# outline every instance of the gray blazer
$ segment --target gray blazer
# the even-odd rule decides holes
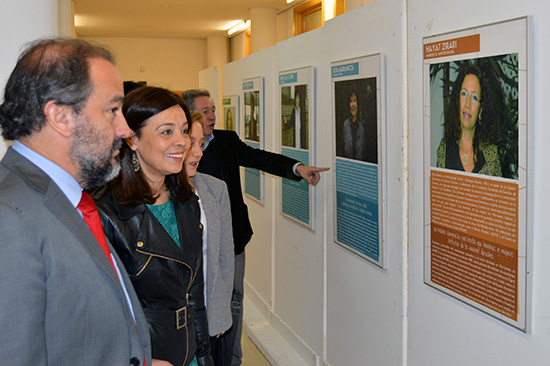
[[[116,273],[87,225],[57,185],[40,169],[10,148],[0,163],[0,330],[0,363],[7,365],[143,365],[145,359],[147,366],[151,365],[151,353],[149,335],[146,321],[130,281],[119,258],[114,256],[129,294],[135,316],[134,321]]]
[[[207,316],[210,336],[214,336],[230,328],[232,324],[232,319],[230,306],[234,280],[234,251],[231,216],[228,193],[225,182],[207,174],[197,173],[194,178],[194,183],[204,209],[207,222],[207,273],[205,282],[206,288]]]

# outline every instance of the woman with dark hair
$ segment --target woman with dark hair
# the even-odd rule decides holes
[[[105,233],[114,248],[121,258],[132,281],[148,322],[152,345],[153,364],[162,360],[175,366],[186,365],[214,365],[210,353],[209,339],[203,291],[202,248],[202,227],[200,223],[200,209],[183,165],[185,155],[190,146],[188,131],[191,118],[188,108],[179,96],[165,89],[152,87],[142,87],[131,92],[126,96],[122,111],[134,135],[126,140],[120,151],[121,174],[106,187],[97,200]]]
[[[361,122],[358,99],[359,93],[358,89],[355,85],[351,85],[349,91],[349,116],[343,121],[343,133],[344,157],[360,160],[366,160],[365,137],[365,132],[363,124]]]
[[[499,133],[499,124],[503,118],[503,106],[498,107],[503,101],[502,93],[497,80],[491,72],[484,73],[480,68],[474,65],[468,65],[461,68],[452,88],[449,104],[445,112],[444,135],[437,151],[437,167],[495,176],[502,176],[497,144]]]

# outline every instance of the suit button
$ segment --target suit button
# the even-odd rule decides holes
[[[133,356],[130,360],[130,365],[135,366],[139,366],[140,364],[140,362],[138,358],[134,357]]]
[[[144,244],[142,241],[138,241],[137,244],[138,247],[141,248],[145,245]]]
[[[201,224],[199,224],[199,228],[202,230],[203,229],[203,225]]]

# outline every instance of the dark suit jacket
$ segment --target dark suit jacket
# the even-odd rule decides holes
[[[108,259],[83,219],[55,183],[39,168],[10,148],[0,163],[0,269],[0,323],[2,327],[0,334],[0,363],[7,365],[114,365],[143,364],[145,358],[147,365],[151,365],[151,351],[147,324],[131,283],[119,258],[114,256],[130,298],[135,317],[135,324],[131,314],[118,278]]]
[[[296,142],[294,140],[294,146],[297,148],[308,149],[307,128],[306,122],[304,116],[304,112],[303,108],[300,108],[300,146],[296,146]],[[293,127],[295,128],[296,122],[296,107],[294,107],[291,114],[290,118],[286,126],[289,129]],[[295,140],[295,137],[292,138]]]
[[[254,168],[289,179],[300,180],[301,178],[294,175],[292,168],[298,161],[281,155],[250,147],[241,140],[234,131],[214,130],[214,138],[209,144],[200,163],[198,171],[215,176],[225,181],[227,185],[230,201],[235,251],[235,255],[243,252],[253,233],[248,214],[248,209],[243,199],[240,175],[240,166]]]

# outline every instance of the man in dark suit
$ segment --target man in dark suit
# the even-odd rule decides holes
[[[320,172],[330,169],[306,166],[295,160],[281,155],[250,147],[241,140],[235,132],[214,129],[216,123],[215,106],[207,90],[189,90],[182,95],[191,110],[199,112],[203,115],[204,133],[206,141],[204,154],[197,171],[212,175],[226,182],[230,200],[235,251],[235,283],[232,302],[233,326],[224,336],[228,338],[228,343],[233,343],[232,366],[240,365],[242,356],[241,344],[242,322],[242,307],[245,258],[245,246],[250,240],[253,233],[248,214],[248,210],[243,198],[240,177],[240,166],[255,168],[279,176],[295,180],[306,179],[308,183],[314,185],[320,181]]]
[[[15,140],[0,163],[0,265],[2,272],[0,279],[0,363],[10,365],[152,365],[148,327],[137,297],[120,260],[105,240],[95,205],[82,189],[91,189],[113,178],[120,168],[116,157],[121,141],[132,133],[122,115],[123,85],[108,50],[79,40],[49,39],[36,42],[28,46],[21,56],[6,85],[3,102],[0,106],[0,127],[5,140]]]

